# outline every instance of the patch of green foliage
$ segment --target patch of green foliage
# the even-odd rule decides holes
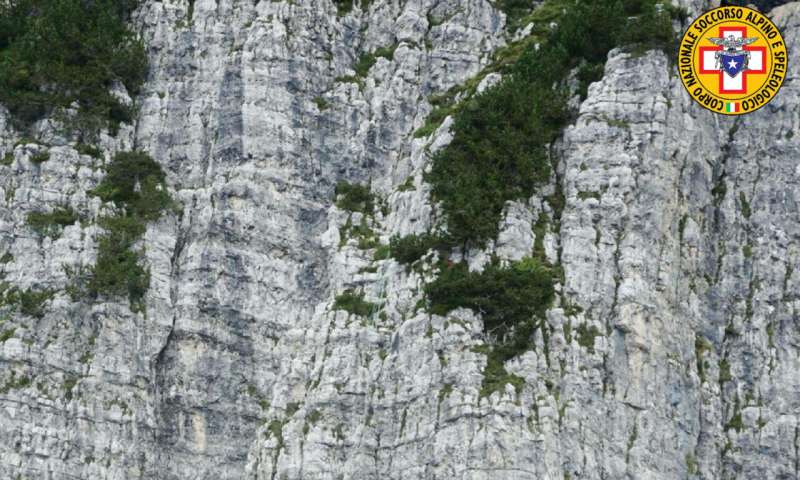
[[[470,272],[464,262],[454,264],[443,262],[439,276],[425,287],[431,313],[445,315],[453,309],[464,307],[472,309],[482,314],[485,334],[496,339],[486,350],[487,361],[481,393],[482,397],[500,389],[507,383],[513,383],[519,393],[522,382],[521,378],[507,373],[504,367],[505,362],[527,350],[530,345],[530,338],[537,328],[540,320],[554,298],[552,272],[536,259],[529,257],[507,266],[502,266],[496,260],[487,265],[482,272]]]
[[[356,2],[358,2],[362,10],[366,11],[371,3],[372,0],[332,0],[336,6],[337,10],[337,16],[343,16],[351,12]]]
[[[336,204],[338,208],[345,210],[370,214],[374,211],[375,198],[368,185],[353,184],[345,181],[340,181],[335,188],[335,193],[337,197]]]
[[[17,379],[15,371],[11,371],[11,375],[9,379],[0,387],[0,394],[5,394],[12,390],[21,389],[29,387],[31,383],[31,379],[27,376],[21,376]]]
[[[595,325],[588,326],[584,323],[577,327],[576,331],[578,344],[592,353],[594,353],[594,344],[596,336],[602,336],[599,330]]]
[[[137,2],[132,0],[14,0],[0,2],[0,78],[0,102],[9,109],[15,121],[21,126],[26,126],[41,118],[54,108],[67,107],[77,102],[79,115],[69,123],[84,131],[92,131],[109,123],[113,127],[124,121],[131,121],[132,111],[120,103],[108,90],[116,82],[122,83],[132,95],[137,93],[146,76],[147,60],[143,45],[126,25],[125,21]]]
[[[718,380],[721,386],[724,382],[728,382],[733,379],[730,368],[730,364],[726,358],[722,358],[719,363],[719,376]]]
[[[487,363],[483,372],[483,379],[479,396],[482,397],[487,397],[496,391],[503,391],[506,384],[510,384],[514,387],[517,394],[521,393],[525,383],[523,378],[517,375],[507,372],[504,365],[508,359],[502,350],[496,349],[487,349],[485,353],[487,354]]]
[[[101,150],[95,146],[83,143],[79,143],[73,148],[79,153],[83,155],[87,155],[92,157],[96,159],[102,159],[103,157]]]
[[[149,285],[149,273],[141,264],[141,252],[134,249],[134,245],[145,231],[145,225],[139,218],[127,216],[111,216],[100,219],[100,225],[106,232],[99,237],[97,259],[87,284],[87,293],[94,297],[101,295],[112,296],[127,296],[132,306],[136,306],[143,297]]]
[[[381,47],[372,52],[363,54],[359,58],[354,68],[357,77],[362,78],[366,77],[369,71],[375,64],[378,58],[385,58],[389,60],[393,60],[394,53],[397,47],[397,44],[385,47]]]
[[[317,107],[319,111],[323,111],[329,108],[330,104],[325,98],[321,96],[316,96],[313,100]]]
[[[404,237],[394,236],[390,239],[390,248],[391,256],[400,263],[406,265],[411,265],[425,255],[430,249],[435,247],[439,244],[438,237],[428,233],[418,234],[412,234]]]
[[[740,205],[742,214],[745,219],[749,219],[751,215],[751,208],[749,203],[744,192],[740,192]]]
[[[30,157],[30,161],[35,164],[39,165],[49,160],[50,159],[50,155],[48,151],[42,151],[34,154]]]
[[[64,227],[75,223],[79,219],[78,215],[69,207],[64,208],[58,208],[49,213],[36,212],[32,212],[28,214],[26,219],[28,226],[40,235],[55,238],[60,235]]]
[[[356,293],[351,290],[347,290],[336,296],[333,308],[335,310],[343,310],[355,315],[365,317],[370,315],[376,307],[376,304],[365,301],[363,293]]]
[[[122,208],[126,215],[147,221],[158,219],[162,212],[171,205],[171,200],[167,190],[165,181],[166,177],[159,164],[144,152],[135,151],[118,153],[106,169],[106,175],[98,187],[89,192],[106,202],[112,202],[118,207]]]
[[[9,328],[11,329],[7,329],[0,333],[0,343],[4,343],[5,342],[14,336],[16,329],[14,328]]]
[[[531,0],[496,0],[495,6],[506,14],[507,20],[507,29],[512,32],[525,25],[523,21],[532,11],[535,6],[535,2]]]
[[[736,411],[735,413],[728,422],[725,426],[726,431],[727,430],[733,429],[740,433],[743,428],[742,416],[740,411]]]
[[[0,165],[7,166],[13,165],[12,164],[14,160],[14,156],[13,151],[9,151],[4,154],[4,155],[0,160]]]
[[[40,290],[29,289],[23,290],[5,283],[0,285],[0,307],[9,307],[13,309],[17,309],[22,314],[36,318],[42,318],[45,313],[45,304],[54,296],[54,291],[48,289]]]
[[[173,204],[167,190],[165,173],[153,159],[143,152],[122,152],[117,154],[106,168],[106,175],[100,184],[91,193],[106,202],[113,202],[118,214],[102,217],[98,223],[106,232],[99,236],[97,261],[87,277],[78,279],[80,284],[71,290],[86,293],[93,298],[100,296],[127,296],[132,309],[136,311],[143,309],[142,300],[149,285],[149,273],[141,261],[142,253],[133,247],[145,232],[147,222],[156,220]]]
[[[429,312],[444,316],[451,310],[462,307],[470,308],[482,314],[486,333],[501,339],[507,336],[515,329],[537,316],[542,316],[554,297],[552,272],[534,258],[529,257],[504,267],[496,260],[488,264],[482,272],[470,272],[465,262],[442,265],[439,276],[424,288],[430,303]]]
[[[412,176],[408,176],[402,185],[398,186],[397,190],[401,192],[414,191],[417,189],[414,185],[414,179]]]
[[[610,49],[623,45],[637,45],[643,48],[672,48],[674,40],[669,12],[657,9],[653,0],[602,0],[595,2],[564,3],[558,26],[537,49],[533,43],[526,43],[500,83],[464,101],[455,112],[452,142],[433,156],[433,167],[425,179],[431,184],[434,199],[441,202],[449,235],[455,244],[483,246],[498,234],[498,224],[506,201],[527,198],[534,193],[535,187],[548,179],[551,171],[549,146],[570,119],[567,102],[570,93],[566,86],[566,78],[572,69],[580,66],[579,81],[586,82],[596,79],[601,70],[597,65],[604,62]],[[509,8],[524,7],[526,2],[509,1]],[[436,115],[448,114],[445,109]]]
[[[376,261],[385,260],[391,257],[391,251],[390,246],[386,245],[377,246],[373,256],[373,260]]]

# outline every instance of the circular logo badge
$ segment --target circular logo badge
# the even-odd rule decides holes
[[[788,56],[782,35],[771,20],[758,11],[745,7],[727,6],[707,11],[694,20],[681,39],[678,55],[678,69],[684,86],[694,100],[707,109],[719,114],[738,115],[752,112],[762,107],[776,96],[786,76]]]

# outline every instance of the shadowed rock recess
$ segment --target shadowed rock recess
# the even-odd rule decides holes
[[[757,112],[736,118],[713,115],[692,102],[677,76],[669,37],[654,46],[643,32],[625,33],[628,44],[580,58],[568,50],[546,110],[535,88],[507,88],[525,75],[525,62],[548,51],[576,1],[468,0],[144,0],[124,3],[100,27],[124,19],[114,43],[96,43],[109,58],[128,59],[93,71],[91,92],[70,69],[45,71],[25,65],[25,49],[0,57],[0,62],[0,251],[0,479],[331,479],[800,479],[800,82],[794,61],[779,96]],[[696,14],[720,2],[677,0],[668,6],[627,0],[620,22],[653,17],[678,34]],[[792,59],[800,49],[800,2],[755,2],[782,29]],[[493,100],[504,91],[521,97],[514,114],[487,116],[487,135],[465,137],[483,121],[475,109],[516,105]],[[523,135],[497,135],[490,123],[503,120]],[[485,175],[459,176],[472,157]],[[0,51],[9,53],[14,35],[2,34]],[[534,115],[538,123],[515,123],[516,115]],[[497,174],[492,159],[510,160]]]

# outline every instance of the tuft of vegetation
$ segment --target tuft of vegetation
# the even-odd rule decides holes
[[[12,338],[13,338],[14,334],[15,334],[16,330],[15,328],[9,328],[11,329],[7,329],[2,332],[0,332],[0,343],[3,343]]]
[[[154,220],[160,217],[161,213],[172,204],[166,186],[166,176],[159,164],[144,152],[134,151],[118,153],[106,168],[106,175],[100,184],[90,193],[106,202],[112,202],[118,207],[123,208],[124,214],[146,221]]]
[[[335,188],[335,194],[337,197],[336,204],[339,209],[370,214],[373,212],[375,204],[375,197],[368,185],[352,184],[345,181],[340,181]]]
[[[751,215],[751,208],[749,203],[744,192],[740,192],[740,205],[742,214],[745,219],[749,219]]]
[[[40,165],[50,159],[50,153],[47,151],[41,151],[34,154],[30,157],[30,161],[35,164]]]
[[[336,296],[333,308],[335,310],[343,310],[355,315],[365,317],[370,315],[378,305],[365,301],[363,293],[356,293],[351,290],[347,290]]]
[[[83,143],[78,143],[74,147],[77,152],[83,155],[87,155],[99,160],[101,160],[103,157],[101,150],[95,146]]]
[[[595,338],[602,335],[599,330],[595,325],[588,326],[584,323],[577,327],[576,331],[578,344],[589,351],[590,353],[594,353],[594,346]]]
[[[373,260],[376,261],[385,260],[391,257],[391,251],[390,246],[386,245],[377,246],[373,256]]]
[[[373,0],[333,0],[334,3],[337,9],[337,16],[344,16],[351,12],[355,4],[358,3],[362,11],[366,11],[369,7],[372,1]]]
[[[135,217],[117,216],[111,216],[100,219],[100,225],[107,232],[99,236],[97,260],[86,285],[88,294],[94,298],[101,295],[112,296],[127,296],[132,306],[137,307],[149,286],[149,273],[141,263],[141,252],[134,249],[134,245],[145,231],[145,225],[141,220]]]
[[[357,77],[362,78],[366,77],[369,71],[375,64],[378,58],[384,58],[389,60],[393,59],[395,51],[398,45],[394,44],[392,45],[378,48],[373,52],[362,54],[359,58],[354,68]]]
[[[14,156],[13,151],[7,151],[1,159],[0,157],[0,165],[7,166],[11,166],[14,160]]]
[[[5,394],[12,390],[28,388],[31,384],[31,380],[28,376],[24,376],[16,377],[16,372],[12,370],[10,378],[0,387],[0,394]]]
[[[743,428],[743,424],[741,412],[737,409],[731,418],[725,426],[725,430],[729,430],[733,429],[740,433]]]
[[[130,121],[133,113],[109,92],[114,83],[123,84],[132,95],[137,93],[146,76],[147,60],[143,45],[126,25],[126,20],[137,2],[133,0],[15,0],[0,2],[0,72],[0,102],[7,107],[19,126],[27,126],[55,109],[78,105],[78,117],[69,122],[81,131],[92,131],[109,124],[114,128],[121,122]]]
[[[424,288],[430,304],[429,312],[443,316],[454,309],[464,307],[472,309],[482,314],[486,333],[499,339],[503,339],[508,336],[516,340],[517,335],[511,335],[514,331],[531,324],[535,316],[543,316],[554,296],[552,273],[536,259],[529,257],[504,267],[496,260],[487,265],[483,272],[470,272],[465,262],[443,264],[439,276]]]
[[[481,272],[470,272],[464,262],[454,264],[442,261],[440,275],[425,287],[431,313],[444,315],[456,308],[470,308],[482,314],[485,334],[493,339],[491,347],[485,347],[487,361],[481,393],[484,397],[503,388],[506,383],[512,383],[519,392],[524,381],[520,377],[507,373],[504,367],[505,362],[529,349],[531,337],[538,327],[540,320],[551,303],[554,296],[552,272],[536,259],[529,257],[504,267],[496,259]]]
[[[28,214],[26,219],[28,226],[41,236],[57,238],[61,233],[64,227],[75,223],[79,218],[77,214],[69,207],[64,208],[58,208],[49,213],[36,212],[32,212]]]
[[[504,365],[507,359],[502,350],[496,349],[487,349],[487,363],[483,372],[483,379],[479,395],[481,397],[488,397],[494,392],[503,390],[506,384],[510,384],[514,387],[517,394],[521,393],[525,383],[524,379],[517,375],[507,372]]]
[[[7,284],[0,284],[0,307],[9,307],[16,310],[25,315],[36,318],[43,318],[46,310],[45,305],[54,295],[54,291],[49,289],[39,290],[28,289],[22,290],[16,287],[11,287]]]
[[[142,252],[134,247],[145,232],[147,222],[157,220],[173,203],[167,190],[165,174],[159,165],[147,154],[136,151],[118,153],[106,168],[106,175],[100,184],[90,193],[106,202],[112,202],[118,213],[100,219],[99,224],[106,232],[99,236],[97,260],[89,273],[84,275],[82,271],[74,277],[76,284],[70,287],[71,296],[87,295],[93,298],[123,296],[127,296],[132,310],[140,312],[143,308],[142,300],[149,286],[149,272],[142,264]]]
[[[410,265],[424,256],[430,249],[435,247],[439,244],[439,240],[437,236],[428,233],[424,233],[419,235],[415,234],[408,235],[404,237],[394,236],[390,240],[390,245],[389,245],[391,256],[401,264]]]
[[[313,99],[313,101],[320,112],[321,112],[329,108],[330,107],[330,103],[322,96],[318,96]]]
[[[722,358],[719,363],[719,374],[718,381],[720,385],[726,382],[732,381],[733,378],[731,372],[730,368],[730,364],[726,358]]]

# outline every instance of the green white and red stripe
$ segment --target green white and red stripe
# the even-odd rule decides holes
[[[727,113],[738,113],[740,110],[740,106],[739,102],[726,102],[725,108]]]

